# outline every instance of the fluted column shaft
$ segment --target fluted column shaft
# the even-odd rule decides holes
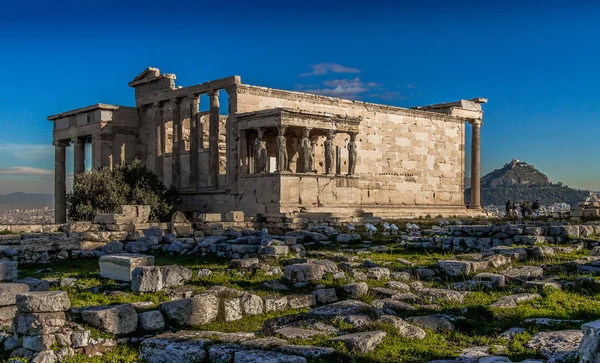
[[[85,139],[75,138],[72,140],[74,152],[74,174],[75,176],[85,172]]]
[[[199,103],[200,101],[199,96],[195,95],[190,100],[190,155],[189,160],[190,164],[189,185],[190,188],[198,188],[199,186],[199,130],[198,126],[200,121],[199,118]]]
[[[66,223],[67,219],[66,206],[66,168],[65,164],[66,156],[66,149],[67,143],[62,141],[54,141],[55,153],[55,223]]]
[[[476,120],[476,121],[471,122],[472,128],[471,162],[471,199],[470,204],[471,208],[481,208],[480,191],[481,160],[480,159],[480,135],[481,121]]]
[[[162,182],[163,180],[163,163],[165,132],[163,116],[163,112],[162,105],[156,102],[153,106],[155,134],[156,135],[155,140],[155,173]]]
[[[209,181],[211,186],[218,189],[218,180],[220,171],[219,168],[219,147],[218,143],[219,135],[219,94],[219,90],[213,90],[208,93],[210,98],[209,121]]]
[[[171,100],[173,112],[173,135],[172,158],[172,185],[177,188],[181,188],[181,160],[180,156],[182,136],[182,124],[180,108],[180,99]]]

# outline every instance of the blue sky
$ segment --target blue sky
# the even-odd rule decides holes
[[[532,163],[552,179],[574,187],[600,190],[600,170],[597,166],[597,140],[600,133],[600,99],[597,87],[600,82],[600,25],[600,4],[589,1],[530,1],[525,3],[513,1],[441,1],[397,2],[379,1],[209,1],[178,2],[132,1],[37,1],[19,2],[0,0],[0,69],[0,194],[18,191],[52,192],[53,149],[48,115],[99,102],[133,106],[133,91],[126,84],[147,66],[156,66],[163,72],[177,74],[177,84],[185,86],[235,74],[242,76],[242,82],[277,88],[309,91],[407,107],[479,97],[488,97],[482,130],[482,168],[484,174],[515,158]]]

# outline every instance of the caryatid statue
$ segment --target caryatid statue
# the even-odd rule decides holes
[[[348,175],[353,175],[355,174],[355,170],[357,159],[357,147],[355,142],[356,136],[355,132],[354,134],[350,134],[350,141],[348,144],[349,161],[348,166]]]
[[[266,141],[263,140],[264,136],[264,130],[259,130],[259,135],[255,141],[256,151],[256,173],[263,173],[267,172],[267,168],[268,158],[266,147]]]
[[[325,173],[328,174],[333,173],[333,169],[335,160],[335,152],[333,144],[333,131],[329,130],[326,141],[324,142],[325,156]]]
[[[280,127],[278,131],[278,135],[276,140],[277,152],[277,171],[281,172],[288,171],[288,159],[286,139],[284,135],[286,127]]]
[[[302,150],[303,172],[314,172],[314,158],[311,140],[309,139],[309,135],[310,129],[305,128],[303,131],[303,137],[301,143]]]

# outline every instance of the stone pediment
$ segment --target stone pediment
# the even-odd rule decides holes
[[[161,75],[159,69],[152,67],[148,67],[137,76],[130,82],[128,84],[131,88],[141,84],[147,83],[163,78],[168,78],[175,79],[175,74],[165,74]]]

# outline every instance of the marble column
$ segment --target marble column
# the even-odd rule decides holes
[[[65,164],[66,158],[66,147],[68,143],[63,141],[54,141],[55,153],[55,223],[66,223],[67,219],[66,206],[66,168]]]
[[[181,150],[182,132],[182,125],[180,105],[180,99],[174,99],[170,101],[173,112],[173,135],[172,158],[172,185],[177,188],[181,188],[181,161],[180,154]]]
[[[210,97],[209,120],[209,185],[215,188],[218,188],[218,182],[220,170],[219,169],[219,147],[218,143],[219,135],[219,126],[220,122],[219,117],[219,90],[213,90],[208,92],[208,96]]]
[[[471,160],[471,196],[470,207],[476,209],[481,208],[480,195],[480,175],[481,171],[480,150],[480,130],[482,122],[479,120],[475,120],[471,122],[472,130]]]
[[[193,96],[189,96],[190,116],[190,149],[189,160],[190,164],[189,185],[190,188],[195,189],[199,187],[199,135],[198,131],[199,131],[198,125],[200,121],[199,118],[200,99],[198,94]]]
[[[153,104],[154,125],[155,129],[155,163],[155,169],[154,171],[161,181],[163,180],[163,159],[164,151],[165,130],[163,116],[163,109],[161,104],[157,102]]]
[[[85,172],[85,140],[77,137],[72,139],[74,154],[74,177]]]

